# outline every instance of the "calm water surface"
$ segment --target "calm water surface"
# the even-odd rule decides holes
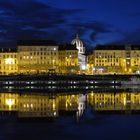
[[[40,139],[53,140],[57,139],[66,140],[76,140],[80,139],[85,140],[85,139],[104,140],[118,140],[122,139],[133,140],[140,138],[140,92],[126,92],[116,93],[112,92],[106,93],[107,92],[98,93],[90,92],[85,96],[80,94],[70,93],[57,94],[57,96],[36,95],[32,95],[26,94],[22,95],[17,93],[13,94],[5,93],[1,93],[1,103],[0,101],[1,112],[5,112],[1,114],[0,125],[0,140],[10,140],[12,139],[17,140],[34,139],[32,140]],[[11,112],[17,112],[16,115],[12,115],[9,120],[9,116],[4,115],[6,111]],[[24,120],[24,118],[30,118],[32,121]],[[44,120],[44,121],[40,119],[45,117],[49,119]],[[39,111],[39,115],[35,113]],[[50,117],[53,118],[50,121]],[[32,118],[35,118],[33,122]],[[22,118],[22,121],[19,119]]]

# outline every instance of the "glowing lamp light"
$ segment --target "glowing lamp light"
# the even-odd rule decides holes
[[[54,116],[56,116],[56,112],[54,112]]]
[[[124,105],[126,105],[126,98],[124,96]]]
[[[53,110],[54,110],[56,106],[55,107],[55,102],[53,100]]]
[[[86,66],[84,65],[82,65],[82,70],[86,70]]]
[[[139,70],[135,72],[138,74],[140,74],[140,71]]]
[[[5,59],[5,64],[14,64],[15,62],[13,58],[9,58]]]
[[[6,99],[6,103],[8,106],[12,106],[15,102],[15,100],[13,99]]]
[[[102,68],[97,69],[100,71],[101,71],[105,70]]]

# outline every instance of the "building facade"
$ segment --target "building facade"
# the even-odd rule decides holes
[[[0,75],[3,75],[16,74],[18,73],[18,58],[17,60],[18,55],[16,50],[15,49],[11,49],[7,48],[9,49],[1,49],[0,52]]]
[[[120,74],[124,74],[139,73],[140,71],[140,58],[139,60],[140,52],[140,46],[128,45],[123,45],[119,46],[113,45],[97,45],[93,52],[93,56],[92,58],[90,54],[88,57],[89,57],[88,62],[89,67],[91,74],[104,74],[102,73],[113,74],[115,73]],[[90,67],[93,66],[92,68]]]
[[[87,74],[91,75],[92,73],[93,75],[93,64],[94,60],[93,53],[89,53],[91,54],[88,54],[87,59],[87,63],[88,61],[87,66]]]
[[[14,49],[1,49],[0,52],[0,75],[19,74],[26,74],[53,73],[58,73],[65,74],[67,73],[72,74],[70,73],[77,74],[78,72],[78,67],[79,61],[78,56],[78,50],[75,45],[68,44],[64,45],[59,45],[52,41],[42,40],[22,40],[17,42],[17,49],[13,50]]]
[[[77,50],[75,45],[72,45],[66,44],[64,45],[60,45],[59,48],[59,73],[65,74],[66,73],[70,73],[77,74],[78,70],[78,50]]]
[[[19,41],[17,45],[17,50],[11,49],[0,49],[0,75],[24,74],[54,73],[67,74],[77,74],[85,72],[88,74],[115,74],[113,73],[120,74],[140,74],[140,45],[97,45],[92,53],[88,55],[88,63],[86,64],[84,52],[84,48],[81,40],[80,40],[78,36],[72,42],[73,46],[69,44],[59,45],[54,42],[50,41],[42,40],[27,40]]]
[[[35,41],[31,41],[30,40],[26,41],[19,41],[18,44],[18,62],[19,73],[28,74],[46,73],[51,72],[58,73],[58,44],[57,46],[54,42],[50,42],[43,40]]]
[[[126,63],[128,63],[128,67],[130,65],[132,73],[135,73],[140,74],[140,46],[138,45],[134,45],[136,46],[132,45],[131,49],[131,53],[130,51],[126,52],[128,53],[127,56]],[[131,58],[129,62],[129,54]]]

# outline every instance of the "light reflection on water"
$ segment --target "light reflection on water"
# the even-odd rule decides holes
[[[74,114],[75,116],[78,120],[90,110],[93,114],[102,113],[108,113],[106,114],[115,113],[139,113],[140,109],[140,92],[113,92],[115,91],[109,92],[95,92],[91,91],[93,92],[81,93],[58,93],[49,94],[41,93],[28,94],[24,93],[21,94],[17,93],[0,93],[0,111],[1,115],[8,114],[9,111],[11,115],[13,111],[14,112],[16,113],[16,117],[21,118],[52,118],[56,118],[60,116]]]
[[[131,140],[140,137],[139,131],[140,127],[140,118],[139,114],[140,108],[140,92],[129,92],[123,91],[119,92],[115,91],[110,92],[93,92],[80,93],[55,93],[51,94],[39,93],[30,94],[22,93],[23,94],[15,93],[0,93],[0,106],[1,120],[5,121],[0,121],[0,140],[7,139],[69,139],[67,140],[76,139],[84,139],[105,140],[112,139],[116,140],[121,139],[126,139]],[[22,121],[18,119],[24,119],[30,118],[30,121]],[[5,117],[9,115],[8,119],[5,120],[1,118]],[[9,121],[9,117],[16,118],[17,119],[14,119]],[[45,120],[41,121],[41,118],[46,118]],[[51,121],[50,118],[54,118]]]

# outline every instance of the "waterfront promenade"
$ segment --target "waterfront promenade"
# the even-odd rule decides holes
[[[37,91],[51,92],[60,91],[60,92],[67,91],[79,91],[84,90],[82,91],[93,90],[98,89],[98,87],[102,87],[106,88],[111,87],[115,88],[119,86],[121,86],[121,82],[124,81],[129,81],[134,77],[140,78],[140,75],[63,75],[51,74],[48,74],[44,75],[18,75],[4,76],[0,76],[0,86],[1,90],[12,91],[20,91],[24,90],[24,91],[28,90]]]

